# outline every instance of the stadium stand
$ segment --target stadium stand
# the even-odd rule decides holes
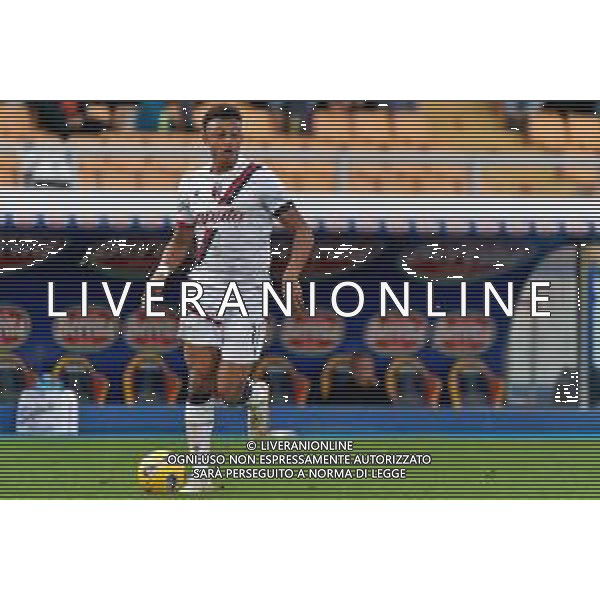
[[[314,196],[335,194],[355,196],[376,194],[388,197],[419,196],[463,196],[474,191],[483,196],[539,196],[596,195],[598,189],[596,168],[576,161],[580,158],[593,156],[600,146],[600,118],[593,114],[541,111],[531,114],[528,135],[516,135],[505,127],[500,102],[421,102],[414,111],[392,111],[385,107],[351,109],[345,102],[334,102],[315,110],[312,135],[284,134],[277,113],[270,108],[246,102],[238,104],[245,120],[245,145],[252,151],[265,154],[265,160],[298,195]],[[136,104],[120,104],[110,107],[105,103],[93,102],[86,105],[86,115],[94,121],[110,124],[105,130],[94,132],[78,131],[68,141],[74,152],[84,189],[172,189],[183,172],[203,156],[198,137],[203,115],[214,102],[193,102],[191,118],[195,131],[190,133],[181,129],[140,132],[135,129]],[[56,136],[36,125],[35,115],[25,103],[3,102],[0,107],[0,188],[14,188],[19,182],[19,157],[26,143],[56,143]],[[564,165],[544,165],[544,158],[558,155],[564,159]],[[487,163],[479,169],[475,185],[472,166],[477,164],[477,156],[485,157]],[[341,160],[352,155],[351,167],[340,168]],[[182,108],[169,103],[167,109],[174,114]],[[311,161],[299,157],[303,152],[312,155]]]

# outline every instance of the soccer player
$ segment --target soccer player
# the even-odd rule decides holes
[[[208,110],[202,122],[203,141],[210,151],[211,160],[209,165],[184,175],[180,183],[176,228],[150,281],[163,283],[184,261],[191,249],[195,255],[194,265],[188,275],[189,279],[203,285],[203,295],[199,302],[206,315],[201,315],[188,304],[188,314],[180,319],[179,334],[183,342],[185,359],[188,372],[188,394],[186,408],[186,435],[190,451],[195,453],[208,452],[214,425],[214,403],[234,404],[244,399],[250,375],[261,354],[265,342],[266,322],[262,315],[262,282],[270,281],[271,235],[276,218],[293,236],[290,258],[283,276],[284,291],[289,281],[294,311],[303,310],[302,295],[298,280],[312,252],[314,240],[311,230],[295,206],[286,197],[285,190],[273,172],[240,153],[242,138],[242,118],[235,106],[221,105]],[[237,308],[230,308],[218,316],[219,307],[231,281],[237,283],[248,315],[241,315]],[[269,403],[269,389],[263,382],[250,382],[253,403]],[[212,486],[212,482],[189,478],[183,491],[202,491]]]

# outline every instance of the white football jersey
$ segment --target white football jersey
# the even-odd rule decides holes
[[[252,161],[240,155],[235,168],[224,174],[213,174],[208,166],[185,174],[178,187],[178,204],[175,219],[179,226],[194,227],[196,239],[196,254],[195,265],[188,275],[191,280],[201,282],[205,291],[201,304],[206,311],[208,303],[212,312],[218,295],[219,301],[229,282],[236,281],[249,311],[248,300],[252,306],[252,312],[261,309],[262,282],[270,280],[272,230],[278,215],[290,204],[282,184],[276,176],[268,167],[260,166],[230,203],[224,203],[224,197],[232,184],[238,181]]]

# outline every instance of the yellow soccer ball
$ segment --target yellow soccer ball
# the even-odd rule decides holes
[[[173,452],[166,450],[158,450],[147,455],[140,461],[137,472],[137,480],[142,489],[148,493],[174,493],[183,485],[185,478],[185,468],[183,465],[169,464],[167,458]]]

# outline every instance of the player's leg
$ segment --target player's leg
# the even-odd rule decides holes
[[[270,392],[269,387],[265,382],[252,379],[251,375],[256,363],[252,362],[241,363],[228,360],[223,360],[219,368],[217,376],[217,395],[227,404],[233,404],[246,403],[248,414],[247,418],[248,430],[248,435],[252,437],[265,436],[269,431],[269,414]]]
[[[183,348],[185,361],[188,373],[187,394],[187,402],[193,402],[200,403],[201,399],[206,396],[210,397],[214,394],[216,387],[216,377],[219,360],[219,348],[215,346],[210,346],[193,343],[184,343]]]
[[[185,414],[186,437],[190,452],[196,453],[209,452],[211,439],[214,428],[214,413],[215,409],[214,402],[215,380],[219,359],[219,348],[194,344],[185,344],[184,353],[188,374],[188,390]]]
[[[222,359],[217,376],[217,394],[227,403],[247,402],[248,416],[248,435],[253,436],[265,435],[269,430],[269,414],[270,392],[269,387],[266,382],[253,379],[251,375],[262,354],[266,341],[266,320],[234,319],[225,323],[222,351]]]
[[[188,384],[185,419],[186,427],[186,435],[191,452],[208,452],[210,447],[210,440],[214,426],[214,396],[216,381],[216,375],[220,358],[219,353],[219,348],[222,341],[222,331],[216,323],[210,322],[198,316],[184,318],[180,321],[179,334],[183,342],[184,354],[188,375]]]
[[[217,376],[217,394],[218,398],[227,404],[237,404],[245,401],[249,377],[254,367],[254,362],[235,362],[224,359],[219,366]]]
[[[220,357],[219,348],[212,346],[206,346],[187,342],[184,346],[184,353],[188,374],[188,393],[185,411],[185,433],[189,453],[201,454],[210,452],[214,428],[216,398],[215,394],[216,384],[216,378]],[[210,490],[215,487],[211,480],[196,478],[192,472],[181,492],[196,493]]]

